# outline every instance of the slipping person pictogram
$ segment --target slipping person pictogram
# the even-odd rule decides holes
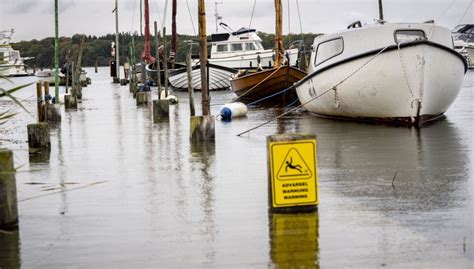
[[[302,166],[298,164],[297,165],[293,165],[293,161],[291,157],[290,160],[291,161],[286,161],[285,173],[286,172],[288,171],[288,168],[299,171],[301,173],[302,173],[302,169],[301,171]]]

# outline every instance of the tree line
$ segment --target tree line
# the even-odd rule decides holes
[[[71,37],[59,37],[59,44],[60,64],[65,63],[67,59],[75,61],[77,58],[82,37],[84,37],[84,47],[82,63],[83,66],[108,66],[111,59],[111,43],[115,41],[115,34],[109,34],[101,36],[96,36],[75,34]],[[26,63],[32,67],[35,66],[38,68],[50,68],[54,66],[54,38],[51,37],[40,40],[23,41],[11,44],[14,49],[19,50],[22,57],[35,57]],[[119,33],[120,62],[130,61],[133,56],[138,62],[144,47],[144,37],[136,33],[132,34],[128,33]],[[196,36],[184,35],[177,34],[177,47],[176,60],[179,62],[184,62],[187,54],[190,50],[197,55],[198,51],[197,40]],[[309,33],[307,34],[292,34],[283,36],[283,40],[285,47],[293,41],[298,40],[303,40],[308,51],[314,39],[318,34]],[[259,37],[262,39],[262,43],[265,48],[273,48],[274,44],[274,34],[258,32]],[[156,50],[155,41],[153,35],[151,38],[151,54],[154,55]],[[167,48],[170,48],[171,36],[166,36]],[[162,39],[158,42],[162,44]],[[134,53],[130,53],[133,49]],[[133,43],[134,49],[132,48]]]

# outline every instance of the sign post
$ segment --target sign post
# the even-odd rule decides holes
[[[268,173],[269,182],[268,187],[269,207],[271,212],[295,213],[316,211],[319,203],[317,172],[317,144],[315,135],[295,134],[283,134],[281,135],[273,135],[267,137]]]

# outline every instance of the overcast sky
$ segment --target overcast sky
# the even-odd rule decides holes
[[[284,33],[301,33],[301,27],[303,32],[326,33],[343,29],[352,22],[359,20],[365,23],[372,23],[378,16],[378,0],[282,0],[284,11]],[[474,23],[472,0],[384,0],[384,18],[390,22],[420,22],[433,19],[439,24],[451,29],[459,23]],[[0,0],[0,30],[15,29],[13,41],[40,39],[54,35],[54,0]],[[95,35],[101,35],[115,32],[114,0],[59,0],[59,32],[61,36],[70,36],[76,33]],[[223,21],[235,30],[241,27],[251,27],[261,31],[274,33],[274,13],[273,0],[214,0],[206,1],[207,29],[208,34],[215,32],[215,20],[214,16],[215,2],[221,2],[218,6],[218,12],[223,17]],[[121,32],[140,31],[140,16],[139,10],[140,0],[118,0],[119,8],[119,28]],[[179,34],[194,34],[193,23],[197,32],[197,0],[178,0],[177,26]],[[149,0],[150,6],[150,21],[158,20],[160,26],[164,15],[166,0]],[[171,32],[171,0],[168,0],[168,12],[166,12],[166,21],[167,33]],[[254,3],[256,8],[251,22]],[[188,6],[191,13],[192,20],[188,11]],[[298,5],[301,16],[298,16]]]

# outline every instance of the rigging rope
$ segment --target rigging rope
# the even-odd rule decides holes
[[[251,27],[254,14],[256,4],[256,0],[254,0],[254,2],[251,15],[249,26],[248,28],[250,29]]]
[[[466,9],[466,10],[461,18],[458,23],[458,25],[461,24],[461,23],[463,20],[465,16],[466,16],[472,5],[474,0],[471,0],[469,5]]]
[[[453,5],[457,0],[453,0],[450,4],[443,12],[436,20],[437,21],[438,21],[443,17],[444,17],[448,10],[450,10]]]
[[[246,133],[248,133],[265,125],[283,117],[313,101],[324,95],[329,92],[332,91],[340,85],[342,84],[350,78],[357,73],[381,54],[389,47],[392,45],[388,45],[382,49],[375,55],[372,57],[353,72],[337,83],[333,86],[326,90],[322,93],[292,109],[288,110],[288,111],[283,113],[278,116],[263,123],[246,131],[237,134],[237,136],[240,136]]]
[[[189,5],[188,0],[186,0],[186,3],[188,11],[190,18],[191,23],[193,30],[195,36],[197,36],[196,30],[195,27],[194,22],[191,11],[190,12],[190,8]]]
[[[288,6],[288,14],[287,12],[288,16],[288,46],[291,42],[291,28],[290,13],[290,1],[292,0],[287,0]]]

